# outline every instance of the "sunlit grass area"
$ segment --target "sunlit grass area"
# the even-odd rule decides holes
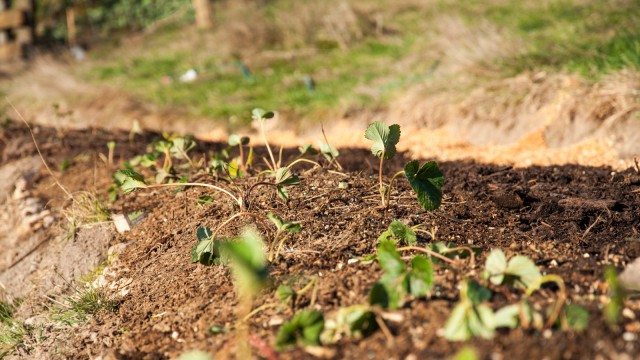
[[[346,2],[329,1],[321,5],[280,0],[261,5],[245,6],[219,5],[216,9],[216,27],[208,32],[194,32],[182,19],[145,35],[145,47],[125,44],[120,49],[109,45],[95,51],[90,67],[83,70],[89,80],[117,84],[144,99],[163,106],[180,108],[193,115],[231,121],[231,126],[244,124],[251,108],[259,106],[310,119],[360,108],[375,108],[384,105],[389,98],[416,83],[440,82],[444,86],[455,86],[464,77],[467,84],[506,77],[527,71],[569,72],[594,81],[611,72],[626,68],[639,69],[640,62],[640,5],[633,1],[447,1],[428,3],[407,0],[395,2],[366,0]],[[178,80],[189,68],[198,72],[196,81],[184,83]]]

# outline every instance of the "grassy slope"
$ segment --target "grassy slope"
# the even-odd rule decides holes
[[[595,81],[604,74],[624,68],[640,69],[640,5],[633,1],[551,1],[545,2],[497,1],[441,1],[427,6],[414,1],[391,2],[368,0],[351,1],[349,9],[330,9],[334,2],[324,7],[294,4],[290,1],[282,0],[244,9],[220,6],[216,9],[218,26],[209,33],[194,33],[179,22],[146,36],[144,48],[137,46],[135,50],[106,48],[95,52],[94,62],[84,73],[92,81],[116,82],[145,99],[161,105],[186,108],[194,115],[202,115],[217,119],[242,118],[233,124],[242,124],[250,109],[257,106],[274,109],[309,119],[320,118],[351,108],[384,106],[385,99],[417,82],[441,81],[445,87],[467,74],[464,67],[457,73],[431,78],[431,72],[448,59],[446,55],[451,49],[439,49],[444,30],[436,24],[444,17],[460,19],[473,33],[475,27],[488,24],[517,44],[517,51],[488,61],[476,61],[478,67],[489,69],[491,77],[499,78],[530,70],[570,71]],[[160,84],[165,74],[175,80],[185,71],[194,67],[200,71],[200,79],[193,83]],[[279,58],[266,56],[264,51],[279,54],[310,49],[314,54]],[[238,64],[238,57],[249,66],[253,79],[244,77]],[[332,35],[325,19],[345,27]],[[244,26],[249,35],[239,39],[231,29]],[[311,76],[316,84],[315,90],[309,90],[304,83],[305,76]],[[234,51],[217,51],[230,44],[238,44]],[[475,77],[476,82],[487,79],[484,73]],[[346,46],[340,42],[341,37],[348,40]],[[180,42],[181,46],[166,45]]]

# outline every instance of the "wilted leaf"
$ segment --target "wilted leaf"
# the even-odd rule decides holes
[[[442,197],[442,193],[441,188],[444,182],[444,177],[436,162],[432,161],[427,162],[420,169],[418,160],[414,160],[405,165],[405,175],[414,191],[416,192],[418,201],[425,210],[430,211],[437,209],[441,205]]]
[[[365,137],[373,142],[371,149],[372,153],[379,158],[384,156],[385,160],[392,159],[396,152],[396,146],[399,141],[401,132],[400,131],[400,126],[396,124],[389,126],[380,121],[378,121],[369,125],[365,132]]]

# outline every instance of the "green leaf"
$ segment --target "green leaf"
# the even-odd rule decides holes
[[[142,188],[146,188],[147,186],[144,181],[142,175],[132,170],[118,170],[114,176],[116,180],[119,184],[121,188],[125,193],[129,193],[137,189]]]
[[[299,184],[301,180],[296,176],[292,174],[290,168],[288,167],[282,167],[278,169],[277,170],[275,174],[275,183],[279,185],[292,185]]]
[[[469,312],[471,305],[467,302],[459,302],[452,311],[444,326],[444,337],[450,341],[465,341],[471,338],[472,335],[467,323],[467,313]]]
[[[230,258],[235,280],[235,284],[241,297],[251,297],[261,290],[266,284],[268,279],[268,274],[263,242],[257,232],[252,229],[245,229],[242,235],[232,241],[226,242],[222,244],[226,254]]]
[[[399,141],[401,132],[400,131],[400,126],[396,124],[389,126],[380,121],[378,121],[369,125],[365,132],[365,137],[373,142],[371,149],[372,153],[379,158],[384,156],[385,161],[393,158],[396,152],[396,146]]]
[[[521,310],[521,304],[512,304],[504,307],[495,312],[494,317],[494,328],[508,328],[513,329],[517,327],[519,321],[519,317]]]
[[[433,161],[429,161],[419,168],[419,162],[415,160],[406,164],[405,169],[405,175],[414,191],[416,192],[418,201],[423,208],[428,211],[432,211],[436,209],[441,205],[442,197],[442,193],[441,189],[444,182],[444,176],[438,167],[437,163]]]
[[[197,229],[196,233],[198,241],[201,241],[206,240],[212,237],[212,233],[211,229],[205,226],[199,226]]]
[[[461,298],[469,300],[472,304],[476,305],[489,300],[491,297],[491,291],[474,280],[472,279],[467,279],[463,284],[461,291]]]
[[[382,241],[378,247],[378,254],[377,259],[385,273],[388,274],[397,276],[404,273],[406,269],[406,265],[396,250],[395,244],[391,241]]]
[[[227,167],[229,174],[232,179],[242,178],[244,174],[237,161],[234,160],[229,163],[228,163]]]
[[[375,282],[370,290],[369,299],[369,305],[377,305],[383,308],[388,308],[390,300],[386,289],[384,285],[379,282]]]
[[[338,157],[339,155],[339,151],[334,147],[328,144],[324,143],[320,143],[320,152],[326,159],[330,161]]]
[[[522,255],[518,255],[510,259],[506,268],[505,273],[518,279],[527,287],[534,283],[542,276],[539,269],[532,260],[527,257]]]
[[[397,242],[403,242],[409,245],[417,245],[416,235],[415,231],[398,220],[391,221],[391,223],[387,231],[383,232],[378,239],[378,243],[385,240],[391,240]]]
[[[241,140],[240,135],[236,134],[232,134],[229,136],[228,143],[231,146],[235,146],[239,145]]]
[[[295,295],[295,291],[289,286],[285,285],[281,285],[276,289],[276,294],[279,299],[284,302],[289,302]]]
[[[503,251],[499,249],[492,249],[487,257],[485,265],[485,270],[483,274],[483,277],[490,280],[493,284],[498,285],[502,284],[507,267],[507,260],[505,255]]]
[[[181,355],[178,359],[179,360],[211,360],[212,358],[205,352],[197,350],[193,350],[188,352]]]
[[[274,113],[270,111],[268,112],[260,108],[254,108],[252,112],[252,119],[255,120],[259,120],[270,119],[274,117],[275,115]]]
[[[307,346],[315,346],[320,345],[320,336],[324,327],[324,317],[318,310],[302,310],[295,315],[293,319],[283,325],[278,332],[276,339],[277,349],[282,350],[288,347],[294,346],[299,342]]]
[[[563,310],[568,326],[572,329],[577,331],[581,331],[586,330],[589,326],[590,315],[588,311],[584,308],[578,305],[574,304],[568,304],[564,306]]]
[[[302,146],[298,147],[298,149],[301,155],[316,155],[320,152],[318,150],[314,148],[311,144],[309,144]]]
[[[452,359],[453,360],[477,360],[481,359],[479,357],[473,348],[469,347],[464,347],[463,349],[456,353]]]
[[[489,306],[485,305],[476,305],[472,310],[467,312],[467,319],[468,325],[470,332],[473,336],[480,337],[487,339],[491,339],[494,335],[494,316],[493,312]]]
[[[212,204],[214,201],[212,197],[207,195],[203,195],[198,198],[197,204],[200,206],[202,206],[208,204]]]
[[[222,334],[227,332],[227,330],[225,327],[218,325],[211,325],[208,330],[210,334],[215,335]]]
[[[302,227],[300,223],[296,222],[289,222],[284,220],[278,216],[273,214],[274,213],[268,212],[267,217],[276,227],[279,232],[283,231],[287,231],[291,233],[296,233],[300,231]]]
[[[612,266],[607,266],[604,273],[605,279],[609,288],[609,302],[605,305],[604,310],[605,319],[609,324],[614,325],[620,322],[621,313],[624,305],[624,300],[626,296],[625,291],[619,282],[616,269]]]
[[[190,250],[192,263],[198,262],[206,266],[210,266],[220,262],[219,258],[220,256],[219,248],[220,244],[215,238],[211,237],[206,239],[198,241]]]
[[[196,147],[196,143],[191,138],[187,137],[177,137],[172,140],[172,144],[170,148],[170,152],[172,156],[178,159],[186,159],[189,151]]]
[[[434,278],[432,264],[430,260],[421,255],[417,255],[411,260],[412,270],[407,274],[406,279],[408,287],[408,290],[413,296],[420,297],[426,296],[431,290],[434,284]]]

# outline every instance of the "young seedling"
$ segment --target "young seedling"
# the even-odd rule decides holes
[[[383,208],[387,206],[387,192],[390,192],[391,183],[388,189],[383,182],[383,176],[382,178],[384,160],[390,160],[396,155],[396,146],[399,141],[401,133],[400,130],[400,126],[396,124],[389,126],[380,121],[377,121],[368,126],[365,132],[365,137],[373,142],[371,150],[374,155],[380,159],[379,168],[379,186]]]
[[[142,175],[132,170],[119,170],[115,173],[114,177],[117,183],[125,193],[129,193],[139,189],[144,189],[170,187],[175,187],[182,188],[188,186],[196,186],[210,188],[223,194],[229,198],[241,209],[248,209],[250,205],[249,200],[253,190],[259,186],[272,186],[276,188],[280,197],[286,200],[288,197],[288,193],[285,187],[291,185],[297,184],[301,181],[297,176],[293,175],[288,168],[280,168],[276,174],[275,182],[257,182],[248,187],[246,191],[237,195],[228,190],[216,185],[198,182],[189,182],[185,181],[176,183],[168,183],[146,184]]]
[[[238,146],[239,150],[239,165],[242,172],[246,173],[248,165],[249,167],[253,158],[253,149],[251,146],[246,161],[244,155],[244,146],[248,145],[250,141],[250,138],[246,136],[242,136],[235,134],[231,134],[228,141],[230,147]],[[229,164],[230,170],[233,168],[232,164]],[[237,164],[235,167],[237,172]],[[235,177],[241,177],[240,175]]]
[[[389,205],[391,192],[395,179],[399,176],[404,174],[417,196],[418,201],[423,208],[428,211],[432,211],[436,209],[441,205],[442,195],[441,189],[444,182],[444,177],[436,162],[432,161],[427,162],[421,168],[417,159],[406,164],[404,170],[394,174],[390,181],[388,187],[384,184],[382,175],[384,160],[388,160],[395,156],[396,150],[396,146],[400,137],[400,129],[399,125],[386,126],[383,122],[378,121],[370,124],[365,133],[365,138],[373,141],[371,149],[372,153],[380,159],[379,172],[379,181],[382,206],[386,209]]]
[[[527,288],[536,282],[542,276],[539,269],[532,260],[525,256],[519,255],[512,257],[508,262],[504,253],[499,249],[493,249],[487,257],[483,277],[495,285],[506,284],[516,284]]]
[[[277,230],[270,247],[268,258],[268,262],[277,261],[280,252],[283,245],[285,241],[291,234],[299,232],[302,227],[300,223],[296,222],[288,222],[270,212],[267,215],[268,219],[276,226]],[[274,257],[274,247],[277,241],[279,240],[278,246]]]
[[[289,321],[283,324],[279,330],[276,339],[277,347],[279,351],[292,347],[299,343],[308,346],[316,346],[320,345],[320,337],[324,327],[324,316],[318,310],[301,310]]]
[[[406,265],[395,248],[395,244],[393,241],[383,240],[378,247],[378,261],[385,273],[381,278],[379,282],[375,284],[370,293],[371,304],[380,306],[384,308],[397,309],[403,305],[406,295],[410,294],[416,297],[423,297],[429,295],[434,283],[434,278],[432,264],[428,258],[417,254],[411,261],[411,269],[407,269]]]
[[[109,166],[112,166],[114,162],[114,153],[116,145],[116,142],[114,141],[109,141],[108,143],[107,141],[108,154],[108,158],[107,156]]]
[[[454,308],[444,327],[444,337],[451,341],[465,341],[475,336],[490,339],[494,336],[496,328],[508,328],[512,329],[517,327],[520,310],[519,305],[508,305],[495,312],[485,303],[491,298],[492,294],[490,290],[482,286],[472,279],[467,279],[461,283],[460,297],[460,301]]]

